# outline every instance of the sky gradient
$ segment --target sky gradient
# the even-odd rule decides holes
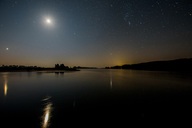
[[[130,64],[156,60],[165,60],[181,58],[192,58],[192,0],[17,0],[0,0],[0,65],[33,65],[49,67],[57,63],[63,63],[69,66],[92,66],[101,67],[126,64]]]

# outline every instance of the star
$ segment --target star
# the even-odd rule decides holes
[[[130,27],[131,23],[131,22],[129,21],[128,23]]]

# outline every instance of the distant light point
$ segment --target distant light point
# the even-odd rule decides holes
[[[129,21],[128,23],[130,27],[131,23],[131,22]]]
[[[10,48],[6,48],[7,52],[9,49]]]

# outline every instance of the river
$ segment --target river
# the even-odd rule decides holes
[[[145,71],[125,70],[89,69],[74,72],[56,73],[34,72],[0,72],[0,108],[1,126],[7,127],[7,128],[12,126],[20,128],[25,127],[30,128],[63,128],[67,126],[75,127],[76,125],[85,127],[100,126],[112,126],[115,124],[120,124],[123,126],[127,126],[134,121],[141,123],[145,122],[146,124],[153,120],[163,123],[172,119],[181,119],[190,117],[192,113],[192,107],[191,103],[192,99],[192,78],[191,74],[168,72]]]

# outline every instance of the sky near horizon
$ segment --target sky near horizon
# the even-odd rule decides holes
[[[158,60],[165,60],[181,58],[192,58],[192,0],[0,0],[0,65],[33,65],[49,67],[57,63],[63,63],[69,66],[92,66],[101,67],[117,65],[128,64]]]

